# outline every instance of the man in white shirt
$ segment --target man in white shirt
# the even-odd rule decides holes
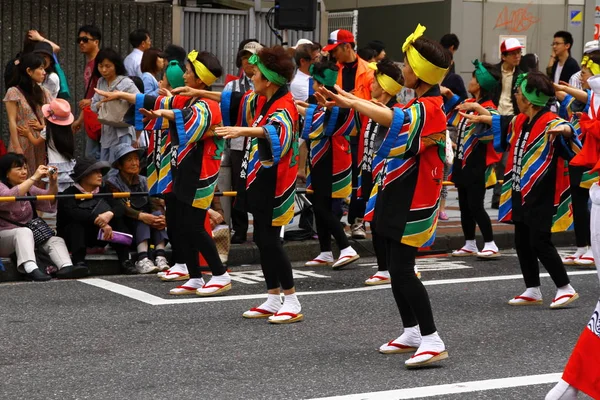
[[[144,52],[150,48],[152,43],[149,33],[146,29],[138,29],[130,33],[129,37],[129,41],[133,48],[133,51],[125,58],[124,63],[126,70],[128,76],[135,76],[142,77],[141,66],[141,60]]]
[[[585,44],[583,54],[588,55],[593,52],[600,50],[598,40],[594,40],[588,42]],[[581,72],[582,71],[578,71],[578,72],[572,75],[569,81],[569,85],[578,89],[582,89]]]
[[[295,61],[298,68],[294,77],[290,85],[290,89],[294,100],[306,101],[311,94],[313,94],[313,89],[312,87],[313,81],[309,71],[310,66],[319,58],[321,47],[317,44],[312,43],[308,44],[300,44],[295,50]]]

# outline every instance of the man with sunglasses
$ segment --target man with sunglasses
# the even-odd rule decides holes
[[[84,98],[79,103],[80,115],[72,125],[73,133],[80,130],[84,120],[84,114],[83,110],[91,105],[91,98],[93,97],[95,88],[99,77],[94,75],[95,58],[99,51],[99,45],[101,38],[101,32],[96,26],[90,25],[86,25],[79,28],[78,35],[76,39],[80,52],[86,56],[86,65],[84,71],[84,83],[85,91]],[[85,157],[92,158],[98,160],[100,157],[100,146],[99,141],[90,137],[91,132],[86,132]]]
[[[548,65],[546,69],[546,73],[553,82],[557,84],[561,81],[565,82],[569,82],[571,76],[580,71],[579,63],[570,55],[570,53],[573,43],[573,38],[570,32],[564,31],[559,31],[554,34],[552,45],[552,51]]]

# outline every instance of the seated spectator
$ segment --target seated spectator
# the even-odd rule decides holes
[[[0,202],[0,256],[6,257],[16,252],[17,269],[35,281],[46,281],[52,279],[45,272],[41,271],[36,262],[35,244],[33,231],[24,225],[37,217],[34,210],[46,212],[56,212],[56,201],[21,201],[19,202]],[[58,189],[56,173],[49,173],[50,169],[44,165],[40,165],[32,176],[28,177],[28,171],[25,158],[22,154],[10,153],[0,158],[0,196],[55,195]],[[78,264],[73,265],[64,241],[61,237],[53,236],[40,245],[42,251],[46,252],[59,271],[56,274],[57,278],[80,278],[88,275],[88,269],[83,265]],[[43,190],[35,186],[44,177],[49,177],[49,190]]]
[[[158,80],[166,66],[165,61],[167,55],[156,48],[150,48],[144,52],[141,62],[142,80],[144,84],[144,88],[143,93],[149,95],[158,96],[159,85]]]
[[[116,199],[108,198],[77,199],[73,198],[61,200],[58,206],[57,225],[58,235],[65,239],[68,248],[72,254],[73,261],[79,265],[84,265],[87,248],[98,247],[103,247],[114,238],[113,232],[119,232],[128,233],[123,217],[125,210],[122,202]],[[86,158],[78,159],[71,177],[76,184],[62,192],[66,194],[86,194],[109,193],[108,189],[103,185],[102,177],[111,168],[109,163]],[[129,246],[124,244],[112,242],[111,246],[116,252],[122,272],[128,274],[137,274],[134,264],[129,259]],[[100,229],[102,233],[101,239],[98,239]]]
[[[132,232],[137,249],[138,259],[136,263],[136,268],[139,273],[144,274],[167,270],[169,266],[165,254],[165,246],[167,240],[164,201],[156,197],[141,196],[143,197],[132,197],[123,202],[125,209],[125,222],[128,226],[130,232]],[[136,149],[127,144],[119,144],[115,150],[116,161],[111,165],[117,170],[111,170],[106,179],[107,188],[113,192],[148,192],[147,178],[140,175],[140,157],[144,154],[144,149]],[[149,260],[148,253],[150,243],[154,245],[155,251],[155,261]]]

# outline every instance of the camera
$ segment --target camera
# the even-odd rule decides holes
[[[57,172],[57,168],[55,167],[50,167],[48,171],[49,175],[55,175]]]

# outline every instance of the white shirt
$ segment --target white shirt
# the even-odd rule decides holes
[[[561,65],[559,62],[555,71],[554,78],[554,83],[558,84],[560,80],[560,76],[562,72],[564,65],[565,64]]]
[[[515,110],[513,110],[512,95],[512,84],[514,72],[514,68],[512,71],[505,71],[504,68],[501,68],[502,80],[501,82],[502,86],[501,93],[498,106],[498,111],[500,115],[513,115]]]
[[[299,70],[298,69],[290,85],[290,90],[294,100],[306,101],[311,94],[313,94],[313,81],[312,77]]]
[[[42,84],[43,87],[47,89],[50,94],[52,100],[56,99],[58,95],[60,88],[60,80],[57,74],[53,72],[46,76],[46,78]]]
[[[136,47],[124,60],[124,64],[128,76],[135,76],[142,77],[141,66],[141,60],[144,53]]]
[[[244,93],[249,90],[253,90],[254,88],[252,80],[243,72],[241,78],[236,80],[231,81],[224,87],[223,92],[228,92],[226,91]],[[230,150],[244,151],[245,137],[239,137],[237,138],[230,139]]]
[[[571,77],[569,81],[569,85],[573,87],[578,89],[582,89],[581,72],[582,71],[579,71],[574,74]]]

